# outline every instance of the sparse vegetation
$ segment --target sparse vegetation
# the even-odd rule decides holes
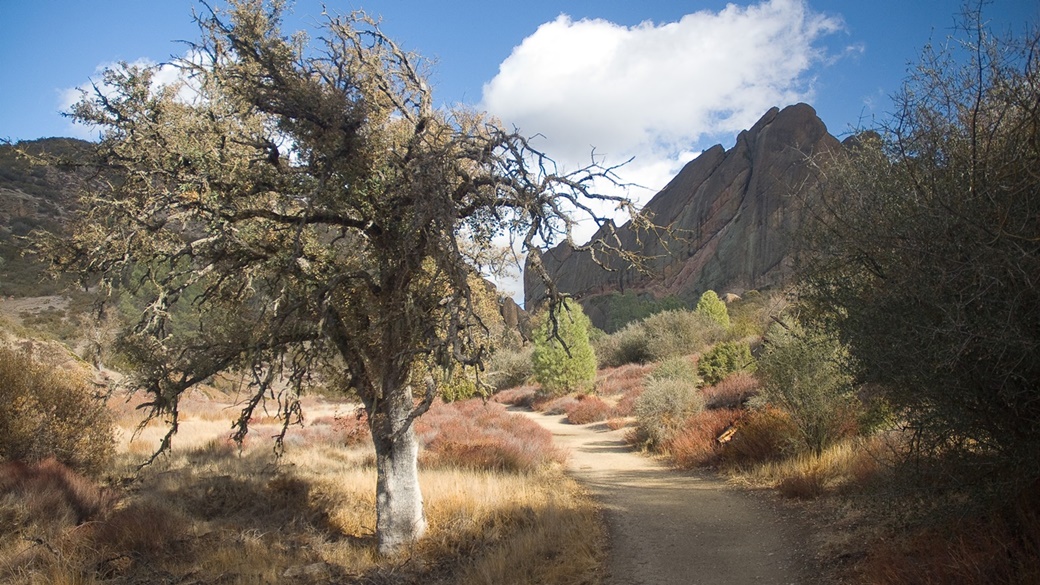
[[[454,583],[586,583],[595,575],[602,556],[603,534],[595,508],[574,484],[560,474],[548,434],[525,419],[503,412],[501,406],[477,400],[435,405],[420,434],[431,441],[422,472],[430,531],[405,559],[384,559],[378,555],[374,532],[374,454],[369,434],[364,443],[343,444],[345,428],[327,434],[343,420],[357,421],[349,404],[329,404],[348,416],[324,416],[293,432],[283,459],[274,459],[269,439],[248,444],[241,453],[227,437],[227,425],[212,426],[201,414],[225,407],[199,397],[184,415],[174,452],[140,472],[132,490],[102,486],[52,459],[33,464],[5,463],[0,470],[0,581],[16,583],[148,583],[170,579],[264,583],[381,582],[392,577],[395,582]],[[277,422],[257,425],[262,435],[277,429]],[[129,465],[140,457],[125,451],[119,459]]]
[[[81,472],[96,474],[104,469],[113,453],[113,429],[103,396],[90,383],[83,372],[84,368],[66,369],[57,364],[45,364],[25,353],[6,347],[0,347],[0,422],[0,460],[33,463],[53,458]]]
[[[677,432],[681,429],[690,416],[703,410],[703,401],[695,386],[688,381],[666,378],[650,378],[646,384],[646,388],[634,402],[634,412],[638,424],[634,432],[634,441],[650,448],[657,448],[663,445]]]

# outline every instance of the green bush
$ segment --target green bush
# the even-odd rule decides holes
[[[664,311],[681,309],[685,305],[679,298],[672,296],[657,299],[649,295],[640,295],[632,292],[620,293],[615,292],[607,297],[606,313],[610,319],[606,326],[607,331],[612,333],[620,330],[631,323],[640,321],[654,314]]]
[[[500,349],[491,356],[488,365],[488,381],[498,391],[516,387],[523,385],[533,376],[532,360],[533,348],[529,346],[518,349]]]
[[[631,363],[647,363],[651,361],[651,357],[648,347],[648,341],[646,329],[642,322],[630,324],[620,331],[597,340],[594,345],[596,354],[599,359],[599,366],[604,367],[617,367]]]
[[[637,421],[637,437],[647,448],[656,448],[668,440],[683,424],[687,418],[703,410],[703,402],[695,384],[683,380],[652,377],[648,380],[645,391],[635,400],[634,411]]]
[[[730,374],[738,371],[754,369],[754,361],[751,354],[749,344],[741,342],[720,342],[701,357],[698,366],[698,371],[706,383],[712,385],[719,383]]]
[[[716,292],[712,290],[708,290],[702,294],[696,306],[696,312],[709,318],[723,328],[727,328],[731,325],[726,305],[718,296]]]
[[[541,385],[544,393],[558,395],[573,391],[586,391],[592,388],[595,380],[597,363],[595,354],[589,339],[591,324],[578,303],[567,299],[560,307],[554,319],[547,314],[542,315],[535,333],[532,366],[535,378]]]
[[[674,357],[660,363],[656,366],[651,375],[651,379],[662,379],[675,380],[687,383],[695,387],[699,385],[700,379],[697,373],[697,369],[693,362],[684,357]]]
[[[819,455],[830,444],[855,432],[862,408],[854,392],[847,349],[832,335],[821,331],[807,330],[796,324],[784,327],[778,325],[771,328],[766,341],[766,352],[759,362],[759,374],[763,383],[758,400],[780,408],[788,414],[800,437],[801,447]]]
[[[87,381],[81,376],[40,363],[25,353],[0,347],[0,422],[0,459],[36,462],[52,457],[78,471],[95,474],[101,471],[112,455],[114,448],[112,420],[103,400],[97,396]]]
[[[700,351],[705,347],[723,338],[725,331],[720,325],[704,314],[683,310],[678,311],[667,311],[653,315],[643,322],[646,333],[647,351],[651,361],[661,361],[672,357],[689,355]]]

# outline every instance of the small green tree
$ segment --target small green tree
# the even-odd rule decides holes
[[[707,384],[713,385],[721,381],[731,373],[743,370],[748,370],[754,368],[754,361],[747,343],[737,342],[722,342],[717,344],[702,357],[698,364],[698,372]]]
[[[566,299],[556,316],[543,315],[534,339],[533,368],[535,377],[546,393],[561,394],[571,391],[584,391],[590,388],[595,380],[596,368],[596,356],[589,339],[590,322],[578,303]]]
[[[847,348],[833,335],[819,330],[808,330],[796,324],[784,326],[776,325],[771,328],[766,340],[766,353],[759,362],[759,374],[763,382],[759,401],[769,403],[786,411],[797,429],[802,443],[800,447],[819,455],[829,445],[855,431],[860,407],[854,392]]]
[[[724,328],[730,327],[730,321],[726,305],[718,296],[716,292],[712,290],[708,290],[701,295],[696,307],[696,312],[705,315]]]

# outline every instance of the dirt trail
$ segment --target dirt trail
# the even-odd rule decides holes
[[[782,518],[782,513],[761,499],[731,487],[707,474],[675,472],[649,457],[632,452],[623,439],[623,431],[609,431],[604,424],[582,426],[563,424],[564,417],[520,411],[551,431],[558,446],[570,449],[569,470],[603,506],[611,540],[605,584],[610,585],[661,585],[799,584],[812,582],[806,570],[805,535],[795,518]]]

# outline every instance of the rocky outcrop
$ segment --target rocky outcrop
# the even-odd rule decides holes
[[[741,132],[730,150],[716,144],[685,166],[678,175],[644,207],[660,230],[636,232],[629,223],[617,228],[625,249],[639,253],[648,260],[645,273],[628,267],[616,259],[606,261],[607,269],[595,263],[588,252],[579,252],[564,243],[542,254],[543,263],[561,291],[576,296],[588,309],[594,323],[605,320],[601,304],[595,299],[611,292],[637,292],[659,297],[672,295],[693,299],[707,289],[735,293],[779,284],[789,273],[792,233],[800,221],[807,186],[814,180],[810,158],[842,147],[808,104],[799,104],[769,111],[751,129]],[[534,308],[543,298],[546,290],[537,277],[525,273],[525,306]]]

